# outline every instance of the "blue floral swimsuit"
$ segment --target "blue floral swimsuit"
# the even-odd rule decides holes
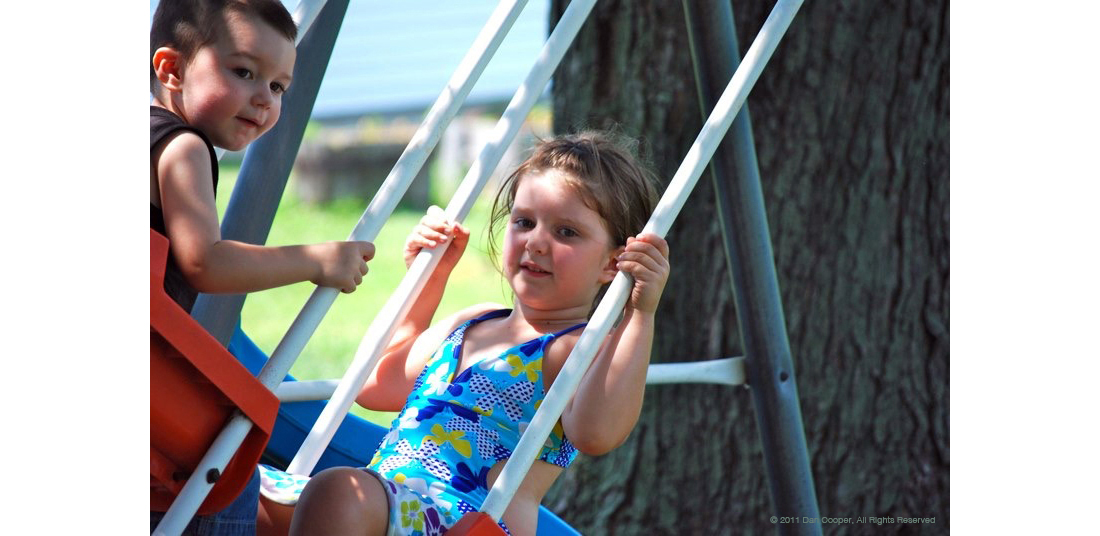
[[[368,468],[380,474],[391,501],[391,532],[415,536],[441,534],[464,514],[478,509],[488,494],[487,475],[496,462],[509,458],[545,395],[542,374],[542,359],[547,345],[557,337],[583,326],[579,324],[553,334],[547,334],[474,363],[455,377],[460,360],[465,331],[478,322],[508,315],[511,310],[496,310],[470,320],[455,329],[430,359],[416,381],[404,408],[391,425]],[[567,468],[576,457],[577,450],[565,437],[560,421],[540,452],[539,460]]]

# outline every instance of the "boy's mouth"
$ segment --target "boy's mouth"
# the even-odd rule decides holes
[[[239,120],[245,123],[249,126],[256,128],[260,128],[261,124],[258,120],[256,120],[244,117],[238,117]]]

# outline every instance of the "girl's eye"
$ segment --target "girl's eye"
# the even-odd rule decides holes
[[[534,222],[526,218],[520,217],[514,219],[514,224],[517,228],[524,229],[529,229],[534,227]]]
[[[239,77],[246,80],[251,80],[253,77],[252,73],[249,69],[243,68],[234,68],[233,72]]]
[[[567,238],[571,238],[579,236],[579,233],[572,229],[567,227],[559,229],[558,233],[562,236]]]

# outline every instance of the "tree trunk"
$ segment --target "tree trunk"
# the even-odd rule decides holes
[[[936,2],[806,2],[749,97],[767,211],[820,513],[827,517],[893,516],[894,522],[823,525],[825,534],[940,534],[949,530],[949,465],[948,3]],[[545,503],[584,534],[684,534],[771,533],[775,530],[752,399],[746,389],[704,385],[650,386],[639,423],[627,443],[606,457],[582,458],[560,478]],[[641,140],[641,151],[667,183],[701,128],[681,2],[600,0],[555,76],[553,89],[555,132],[614,127]],[[709,179],[703,177],[669,236],[673,271],[660,306],[654,361],[690,361],[740,355],[736,318]],[[773,3],[733,3],[740,50],[744,53],[770,11]],[[935,524],[898,523],[899,516],[935,518]],[[554,0],[549,19],[555,24],[567,1]]]

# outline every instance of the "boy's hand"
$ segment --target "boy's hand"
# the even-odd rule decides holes
[[[468,242],[470,231],[459,223],[447,221],[444,211],[440,207],[432,205],[407,239],[404,250],[404,258],[407,268],[411,266],[413,261],[422,249],[427,248],[431,249],[448,240],[453,240],[440,261],[440,265],[443,269],[450,270],[460,259]]]
[[[369,242],[361,241],[335,241],[312,245],[319,265],[319,274],[309,281],[320,286],[337,288],[346,293],[352,293],[362,281],[368,271],[367,262],[375,255],[375,246]]]
[[[628,305],[639,311],[653,313],[658,304],[669,274],[669,264],[668,259],[669,251],[667,243],[663,238],[651,233],[646,233],[633,237],[628,237],[625,249],[618,257],[618,269],[631,275],[635,280]]]

